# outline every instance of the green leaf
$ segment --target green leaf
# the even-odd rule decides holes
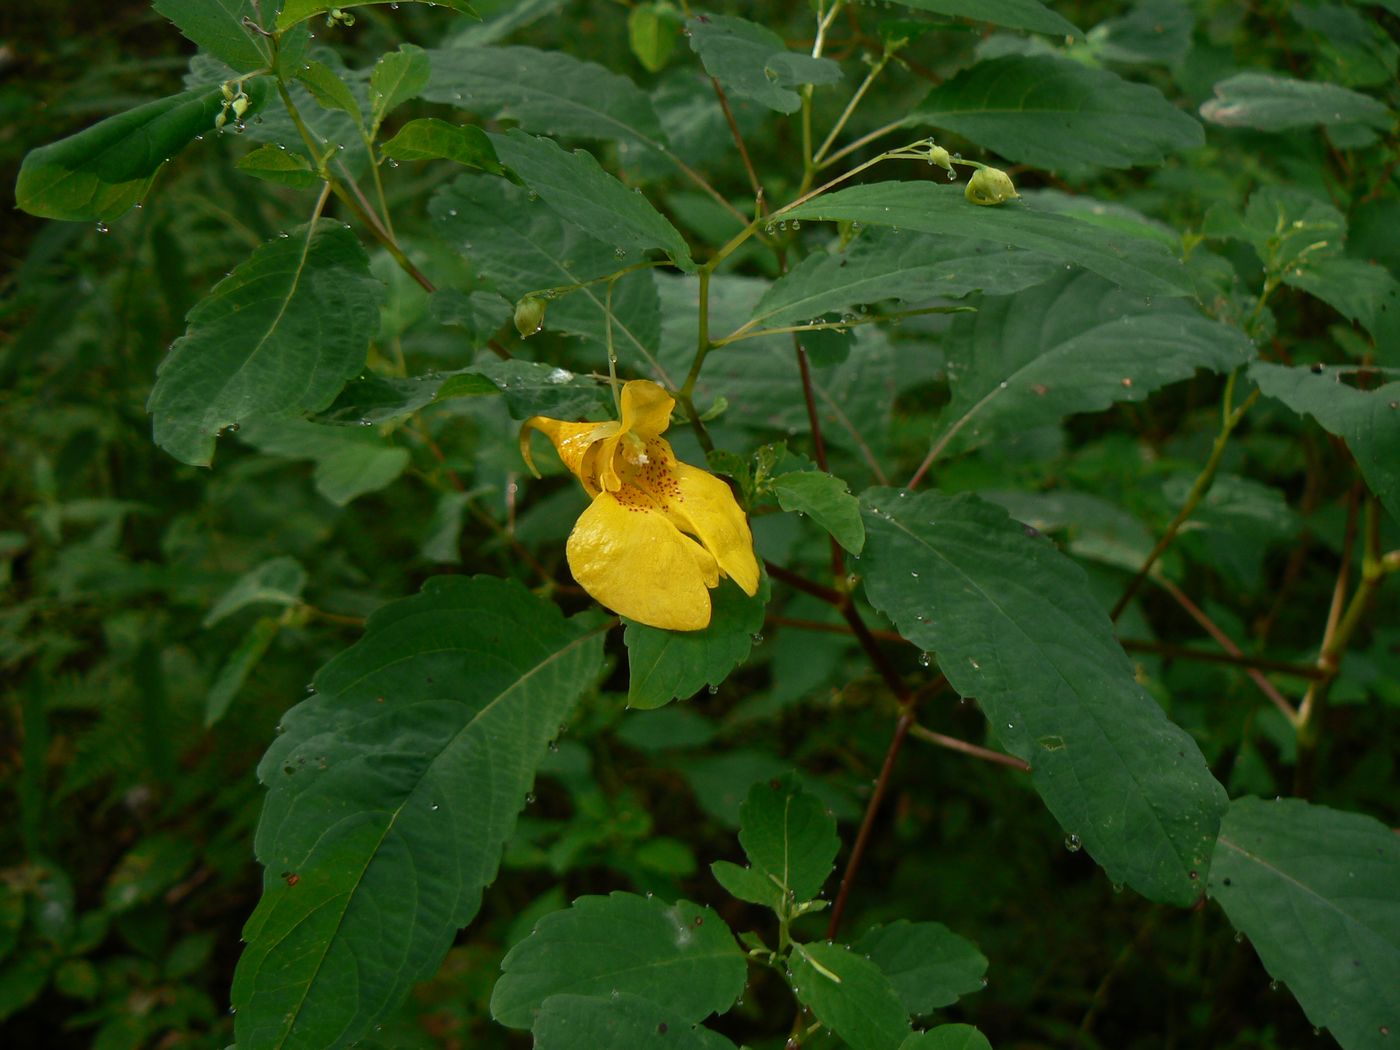
[[[1116,168],[1158,163],[1173,153],[1204,145],[1204,132],[1199,122],[1170,103],[1156,88],[1127,81],[1111,72],[1053,56],[1008,55],[980,62],[934,88],[910,114],[906,122],[951,131],[1012,161],[1054,170],[1086,165]]]
[[[784,511],[807,514],[849,552],[858,555],[864,545],[865,533],[857,499],[851,495],[844,480],[820,471],[798,471],[777,475],[771,485],[780,506]]]
[[[671,223],[651,206],[639,190],[630,189],[600,167],[592,155],[582,150],[566,151],[553,141],[513,130],[505,135],[490,135],[499,159],[561,216],[603,242],[613,244],[620,253],[658,249],[665,251],[679,268],[688,271],[695,270],[687,244]]]
[[[779,778],[754,783],[740,809],[740,842],[754,870],[768,880],[782,899],[802,904],[815,898],[830,873],[840,844],[834,819],[820,799],[804,791],[794,776],[788,774]]]
[[[124,854],[108,878],[103,890],[103,904],[112,913],[126,912],[139,904],[149,903],[184,877],[193,866],[198,855],[196,843],[180,835],[162,833],[143,838]]]
[[[717,1032],[684,1022],[668,1004],[654,1002],[633,994],[618,993],[607,997],[566,994],[552,995],[542,1003],[533,1025],[534,1050],[602,1050],[606,1048],[625,1048],[629,1050],[735,1050],[734,1044]]]
[[[381,55],[372,72],[370,80],[371,128],[373,133],[387,114],[405,102],[418,96],[427,85],[430,77],[431,67],[427,52],[417,46],[405,43],[398,50]]]
[[[658,898],[615,892],[608,896],[587,896],[576,899],[570,908],[547,915],[537,923],[532,933],[508,952],[491,998],[492,1017],[509,1028],[529,1028],[535,1011],[552,996],[565,993],[607,997],[614,991],[639,997],[661,1007],[682,1024],[695,1024],[713,1013],[724,1013],[741,993],[746,977],[746,961],[724,921],[712,910],[683,900],[671,906]]]
[[[1327,303],[1349,320],[1360,324],[1370,332],[1382,362],[1400,366],[1400,284],[1388,269],[1374,262],[1335,256],[1320,257],[1309,257],[1305,265],[1283,273],[1284,283],[1304,290]]]
[[[431,51],[432,76],[423,98],[475,112],[483,117],[514,120],[526,131],[558,136],[610,140],[654,149],[666,139],[649,97],[631,81],[595,63],[586,62],[559,51],[544,51],[527,47],[459,47]]]
[[[1310,264],[1315,258],[1335,256],[1341,252],[1347,231],[1345,216],[1329,203],[1305,190],[1288,187],[1265,187],[1253,193],[1242,217],[1220,202],[1208,209],[1203,230],[1210,237],[1239,239],[1251,245],[1270,272],[1281,274]]]
[[[853,1050],[897,1050],[908,1036],[909,1028],[906,1012],[892,984],[877,965],[841,945],[826,943],[794,944],[789,960],[792,985],[798,998],[824,1026],[829,1028]]]
[[[223,717],[253,670],[261,660],[282,628],[278,618],[264,616],[255,621],[219,670],[205,698],[204,723],[206,727],[214,725]]]
[[[363,117],[359,102],[345,80],[327,65],[319,61],[314,61],[303,66],[296,74],[297,80],[304,85],[322,108],[346,112],[358,123],[362,123]]]
[[[383,286],[370,275],[367,255],[351,231],[339,223],[324,221],[263,244],[188,313],[186,334],[175,342],[161,365],[147,408],[154,418],[155,442],[183,462],[207,466],[212,460],[215,438],[223,428],[251,420],[319,410],[330,404],[346,381],[363,368],[369,343],[378,330]]]
[[[1240,73],[1214,84],[1215,97],[1200,105],[1200,113],[1207,121],[1227,127],[1242,127],[1271,132],[1306,126],[1356,123],[1384,129],[1390,126],[1393,116],[1384,104],[1371,97],[1334,84],[1304,81],[1261,73]]]
[[[299,604],[307,578],[306,570],[294,557],[283,555],[267,560],[243,575],[225,592],[205,616],[203,626],[210,627],[249,605],[267,603],[286,607]]]
[[[1179,300],[1152,301],[1125,293],[1090,273],[1069,273],[1015,296],[984,298],[977,313],[955,317],[946,345],[952,397],[940,417],[938,445],[966,448],[1033,427],[1053,423],[1071,414],[1105,409],[1119,401],[1139,401],[1166,384],[1191,377],[1199,369],[1225,373],[1248,362],[1255,355],[1253,346],[1238,329],[1206,318]]]
[[[1087,34],[1087,42],[1093,53],[1103,61],[1138,64],[1158,63],[1172,65],[1184,58],[1191,48],[1194,17],[1191,9],[1181,0],[1139,0],[1126,14],[1100,22]]]
[[[299,419],[273,420],[253,420],[242,427],[239,436],[246,443],[265,453],[295,460],[312,460],[316,465],[312,478],[316,490],[333,503],[342,507],[362,495],[385,488],[400,476],[411,460],[408,449],[388,444],[378,432],[347,427],[322,425]]]
[[[711,863],[710,869],[713,876],[725,890],[737,899],[763,906],[780,913],[785,905],[782,890],[763,872],[722,860]]]
[[[154,101],[108,118],[72,136],[31,151],[23,159],[15,189],[17,206],[30,214],[51,219],[104,222],[114,220],[144,198],[159,168],[203,132],[211,132],[224,101],[219,87],[186,92]],[[254,102],[263,93],[249,93]]]
[[[894,299],[912,303],[934,298],[956,298],[978,290],[991,294],[1010,294],[1039,283],[1054,275],[1062,266],[1054,258],[1035,252],[1005,249],[991,243],[962,237],[901,233],[878,229],[867,231],[843,252],[811,254],[770,286],[756,306],[750,321],[755,327],[784,326],[803,323],[831,312],[845,313],[858,306]]]
[[[629,44],[633,53],[648,72],[656,73],[664,68],[676,45],[680,27],[680,21],[673,7],[667,3],[643,3],[633,8],[628,17]]]
[[[976,698],[1006,749],[1032,765],[1032,783],[1073,842],[1086,848],[1114,883],[1128,884],[1151,899],[1185,905],[1200,897],[1215,833],[1227,801],[1192,737],[1171,722],[1139,684],[1103,610],[1090,591],[1082,570],[1047,542],[1029,536],[1001,510],[973,497],[874,489],[863,494],[868,538],[862,561],[867,596],[912,643],[937,654],[940,668],[959,695]]]
[[[675,699],[688,699],[707,685],[718,687],[733,669],[745,662],[753,645],[753,636],[762,630],[770,586],[765,573],[756,596],[748,597],[733,581],[722,581],[720,586],[711,592],[712,614],[710,625],[703,630],[683,632],[663,630],[627,620],[624,636],[629,666],[628,707],[653,710]]]
[[[392,0],[285,0],[277,19],[277,30],[284,31],[316,15],[326,13],[333,9],[343,9],[374,4],[390,3]],[[467,0],[404,0],[404,2],[415,2],[426,3],[430,6],[442,6],[474,17],[478,14]]]
[[[891,981],[910,1015],[925,1015],[954,1003],[961,997],[982,990],[988,961],[972,943],[937,922],[911,922],[902,919],[887,925],[872,927],[852,945],[852,950],[874,961]]]
[[[896,0],[904,6],[954,17],[961,17],[1011,28],[1023,29],[1054,36],[1079,37],[1083,35],[1073,24],[1038,0]]]
[[[1043,210],[1023,201],[1011,201],[996,207],[978,207],[966,201],[960,188],[924,182],[888,182],[863,185],[826,194],[786,213],[787,219],[849,220],[877,226],[892,226],[917,232],[988,240],[1039,252],[1066,263],[1079,265],[1131,290],[1155,295],[1184,296],[1193,294],[1190,278],[1180,260],[1157,242],[1123,233],[1116,233],[1072,217]]]
[[[1328,1028],[1342,1046],[1352,1050],[1389,1047],[1400,1032],[1400,887],[1400,837],[1374,818],[1289,799],[1268,801],[1246,797],[1233,801],[1221,827],[1209,887],[1210,896],[1221,904],[1233,925],[1248,938],[1271,976],[1286,984],[1314,1025]]]
[[[842,79],[841,67],[835,62],[789,51],[781,38],[767,28],[738,17],[722,15],[702,15],[690,19],[686,26],[691,48],[698,54],[707,73],[721,84],[731,96],[752,100],[781,113],[793,113],[801,107],[801,96],[791,88],[799,85],[836,83]]]
[[[429,309],[431,317],[441,324],[454,326],[466,332],[473,350],[481,349],[512,317],[513,305],[497,293],[479,290],[468,294],[452,289],[441,289],[431,297]]]
[[[531,201],[524,190],[502,179],[465,175],[436,192],[428,207],[438,233],[447,243],[470,258],[477,269],[504,296],[513,301],[530,292],[579,283],[586,286],[549,300],[545,329],[579,335],[604,346],[608,299],[605,283],[587,283],[617,272],[628,262],[618,258],[613,247],[584,233],[541,201]],[[660,340],[661,318],[655,283],[649,271],[640,271],[616,280],[612,292],[613,337],[620,355],[655,360],[652,351]]]
[[[1296,6],[1289,11],[1294,20],[1317,36],[1320,50],[1327,61],[1322,67],[1323,79],[1339,81],[1348,86],[1380,85],[1394,78],[1400,61],[1400,50],[1376,18],[1367,18],[1353,8],[1332,4],[1321,4],[1315,7]]]
[[[257,22],[257,12],[251,0],[153,0],[155,11],[172,21],[185,37],[238,72],[247,73],[269,66],[271,59],[262,42],[244,27],[243,20],[248,19]]]
[[[312,168],[306,156],[271,144],[264,144],[246,154],[236,162],[235,167],[246,174],[266,181],[301,189],[317,186],[322,181]]]
[[[441,158],[496,174],[505,174],[487,134],[474,125],[460,126],[438,118],[422,118],[407,122],[393,137],[382,145],[381,152],[387,157],[402,161],[410,161]]]
[[[461,396],[465,393],[478,393],[475,378],[481,376],[492,382],[504,397],[508,410],[513,418],[525,419],[535,415],[548,415],[558,418],[574,418],[609,410],[613,404],[607,387],[589,378],[546,363],[517,360],[482,360],[472,367],[472,374],[449,378],[439,396]],[[471,389],[463,390],[462,384],[472,383]]]
[[[371,617],[364,638],[325,666],[315,679],[317,694],[291,709],[258,771],[269,790],[255,844],[265,871],[263,898],[243,932],[248,943],[235,976],[232,995],[239,1045],[275,1048],[320,1048],[351,1043],[390,1015],[413,984],[435,972],[457,932],[475,916],[549,743],[601,670],[602,636],[564,619],[558,609],[509,580],[439,576],[428,581],[419,595],[383,606]]]
[[[972,1026],[964,1024],[947,1024],[924,1032],[911,1034],[901,1046],[899,1050],[992,1050],[991,1044],[979,1030]]]
[[[1345,440],[1370,488],[1393,517],[1400,521],[1400,373],[1370,369],[1325,367],[1321,365],[1293,367],[1257,361],[1249,367],[1249,376],[1267,396],[1277,399],[1296,412],[1313,416],[1323,429]],[[1386,379],[1382,384],[1365,388],[1344,383],[1342,378],[1363,374],[1371,381]]]

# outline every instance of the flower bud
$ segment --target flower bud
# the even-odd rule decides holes
[[[986,167],[977,169],[966,185],[965,196],[968,201],[977,205],[996,205],[1019,197],[1009,176],[1000,169]]]
[[[951,173],[953,170],[951,159],[949,152],[944,148],[930,143],[928,150],[928,157],[929,163],[937,165],[947,171]]]
[[[545,299],[532,295],[528,295],[519,300],[516,305],[514,315],[514,324],[522,338],[527,338],[542,329],[547,304]]]
[[[241,119],[244,115],[249,107],[249,99],[247,95],[240,93],[231,101],[230,105],[236,119]]]

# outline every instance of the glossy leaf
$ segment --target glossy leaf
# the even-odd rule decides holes
[[[486,117],[512,119],[527,131],[550,135],[609,140],[655,148],[666,139],[649,97],[631,81],[596,64],[563,53],[516,46],[443,48],[430,52],[433,73],[423,98],[452,105]]]
[[[630,1050],[735,1050],[734,1044],[715,1031],[679,1020],[674,1010],[636,995],[620,993],[604,997],[567,994],[554,995],[544,1001],[535,1019],[532,1031],[535,1050],[599,1050],[610,1046]]]
[[[1250,367],[1249,376],[1266,395],[1280,401],[1299,414],[1311,415],[1325,430],[1345,440],[1369,486],[1393,517],[1400,521],[1400,372],[1365,369],[1366,381],[1353,386],[1342,380],[1364,373],[1362,369],[1315,366],[1291,367],[1258,361]]]
[[[510,1028],[530,1028],[535,1011],[554,994],[574,994],[607,997],[615,990],[654,1003],[683,1024],[695,1024],[711,1014],[725,1012],[743,990],[747,962],[723,920],[712,910],[683,900],[671,905],[659,899],[618,892],[605,896],[585,896],[574,901],[570,908],[547,915],[506,956],[491,998],[492,1017]]]
[[[857,499],[851,495],[844,480],[820,471],[795,471],[775,476],[772,481],[773,490],[780,506],[785,511],[807,514],[849,552],[858,555],[864,545],[865,533]]]
[[[1194,294],[1183,264],[1159,243],[1104,228],[1016,200],[994,207],[976,207],[965,200],[961,188],[924,182],[886,182],[863,185],[823,195],[786,213],[788,219],[846,220],[933,234],[988,240],[1043,253],[1062,262],[1079,265],[1131,290],[1153,295],[1182,296]]]
[[[321,179],[312,169],[309,162],[304,155],[280,148],[273,144],[264,144],[246,154],[236,162],[235,167],[246,174],[262,180],[301,189],[306,189],[321,184]]]
[[[912,1034],[901,1046],[900,1050],[992,1050],[991,1044],[979,1030],[972,1026],[964,1024],[951,1024],[939,1026],[924,1032]]]
[[[297,80],[306,87],[318,104],[327,109],[348,113],[358,125],[364,120],[359,101],[344,79],[327,65],[319,61],[312,61],[296,72]]]
[[[277,29],[284,31],[314,16],[327,13],[333,9],[345,9],[374,4],[389,4],[391,0],[284,0],[277,21]],[[411,3],[426,3],[430,6],[439,6],[476,17],[476,11],[467,0],[402,0]]]
[[[426,50],[410,44],[402,44],[398,50],[383,54],[376,63],[370,78],[371,129],[375,130],[387,114],[410,99],[417,97],[429,81],[431,66]]]
[[[188,313],[186,334],[176,341],[162,364],[147,407],[154,418],[155,441],[183,462],[206,465],[212,460],[216,436],[223,428],[251,420],[319,410],[330,404],[346,381],[363,367],[369,342],[377,331],[383,286],[369,274],[367,255],[351,231],[337,223],[323,221],[314,228],[302,227],[262,245]]]
[[[225,102],[219,88],[191,91],[154,101],[108,118],[72,136],[31,151],[23,159],[15,189],[16,204],[29,214],[51,219],[104,222],[114,220],[144,198],[158,169],[200,134],[213,131],[215,118]]]
[[[982,990],[988,961],[972,943],[937,922],[912,922],[902,919],[886,925],[873,927],[853,943],[852,949],[875,962],[891,981],[910,1015],[925,1015],[955,1002],[961,997]]]
[[[1148,300],[1125,293],[1090,273],[1070,273],[1017,295],[983,299],[978,313],[955,318],[947,343],[947,369],[953,396],[941,415],[938,444],[954,448],[966,448],[1082,412],[1102,410],[1119,401],[1140,401],[1165,384],[1191,377],[1199,369],[1225,373],[1250,361],[1255,350],[1239,329],[1205,318],[1180,300]]]
[[[1051,56],[1009,55],[980,62],[937,86],[910,114],[909,123],[953,132],[1011,161],[1056,170],[1083,165],[1117,168],[1158,163],[1171,154],[1204,145],[1204,132],[1199,122],[1168,102],[1157,88],[1127,81],[1109,71]]]
[[[1055,36],[1083,36],[1072,23],[1038,0],[896,0],[903,6],[953,17],[959,17],[1017,29],[1023,29]]]
[[[835,62],[789,51],[781,38],[765,27],[738,17],[723,15],[703,15],[691,19],[686,26],[691,48],[699,55],[707,74],[719,82],[731,96],[752,100],[780,113],[792,113],[801,107],[801,96],[792,88],[806,84],[830,84],[842,80],[841,68]]]
[[[1191,736],[1171,722],[1140,685],[1081,569],[1043,540],[1029,536],[1001,510],[974,497],[873,489],[864,494],[868,542],[861,560],[867,595],[915,646],[937,654],[939,666],[959,695],[976,698],[1005,748],[1032,765],[1032,783],[1076,845],[1082,844],[1115,883],[1125,883],[1154,900],[1187,905],[1200,896],[1225,798]]]
[[[910,1032],[904,1006],[890,981],[876,964],[843,946],[830,943],[795,944],[789,960],[792,983],[798,998],[822,1024],[833,1031],[853,1050],[898,1050]]]
[[[1393,117],[1385,105],[1371,97],[1335,84],[1297,80],[1287,77],[1258,73],[1240,73],[1214,84],[1215,97],[1200,105],[1200,113],[1206,120],[1222,126],[1251,128],[1262,131],[1279,131],[1303,126],[1359,123],[1378,128],[1388,127]]]
[[[784,900],[800,903],[815,899],[830,873],[840,844],[836,831],[836,823],[823,802],[803,789],[791,774],[754,784],[740,808],[740,842],[754,871],[767,879]]]
[[[857,307],[893,299],[913,303],[938,298],[958,298],[976,290],[995,295],[1013,293],[1047,280],[1063,267],[1053,257],[1035,252],[1005,249],[985,241],[875,229],[866,232],[841,253],[813,253],[772,284],[755,307],[750,321],[757,327],[775,327],[803,323],[831,312],[845,313]]]
[[[624,640],[627,648],[629,673],[627,706],[646,710],[663,706],[673,699],[688,699],[707,686],[717,687],[750,655],[754,636],[762,630],[770,586],[766,577],[762,578],[758,594],[749,598],[733,581],[722,581],[718,588],[710,592],[713,613],[709,627],[699,631],[668,631],[627,620]]]
[[[269,790],[255,847],[266,870],[262,900],[243,931],[247,944],[232,986],[239,1045],[320,1048],[352,1042],[394,1011],[414,982],[434,973],[456,934],[476,913],[483,888],[490,883],[547,746],[601,668],[602,637],[564,619],[558,610],[512,582],[491,578],[441,577],[429,580],[420,595],[385,605],[371,617],[364,638],[325,666],[315,679],[317,694],[291,709],[258,771]]]
[[[498,156],[525,184],[559,214],[599,240],[615,245],[615,252],[664,250],[682,270],[694,270],[688,247],[678,231],[636,189],[630,189],[600,167],[592,155],[582,150],[566,151],[555,142],[515,130],[503,135],[490,136]]]
[[[1314,1025],[1327,1028],[1346,1050],[1385,1049],[1400,1031],[1400,837],[1374,818],[1293,800],[1235,799],[1222,824],[1209,886],[1210,896],[1223,906],[1232,924],[1248,938],[1270,975],[1286,984]]]
[[[205,616],[202,626],[209,627],[252,604],[270,604],[284,606],[298,605],[307,580],[306,570],[294,557],[283,555],[265,561],[239,578],[220,598]]]
[[[495,174],[505,173],[490,140],[480,128],[472,125],[457,125],[438,118],[420,118],[408,122],[390,139],[382,145],[381,152],[387,157],[402,161],[411,161],[431,159],[446,159]]]
[[[257,11],[251,0],[152,0],[155,11],[172,21],[185,37],[238,72],[247,73],[269,66],[270,57],[262,42],[244,27],[243,19],[257,20]]]

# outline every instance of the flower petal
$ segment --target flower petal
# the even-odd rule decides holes
[[[536,415],[525,421],[521,428],[520,441],[522,457],[538,477],[530,452],[530,436],[533,429],[542,432],[550,439],[565,467],[581,481],[590,495],[595,495],[599,489],[596,473],[596,456],[588,456],[598,442],[616,435],[621,429],[617,421],[597,422],[570,422]]]
[[[700,630],[710,625],[711,609],[708,587],[718,583],[718,568],[713,557],[691,539],[685,536],[646,498],[629,490],[621,501],[611,493],[601,492],[578,520],[568,540],[566,553],[574,579],[601,604],[624,616],[655,628],[682,631]]]
[[[757,593],[759,581],[759,570],[753,547],[752,535],[745,516],[726,483],[703,470],[675,460],[670,473],[679,489],[679,499],[670,500],[667,514],[681,528],[694,534],[715,559],[721,571],[731,577],[749,597]]]
[[[664,432],[669,426],[671,413],[675,405],[674,399],[660,385],[648,380],[636,380],[625,383],[621,393],[621,415],[622,431],[635,433],[644,439],[652,438]]]

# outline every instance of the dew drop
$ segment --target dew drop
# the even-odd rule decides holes
[[[1064,840],[1064,846],[1069,852],[1078,853],[1082,848],[1082,843],[1080,837],[1076,834],[1068,834]]]

